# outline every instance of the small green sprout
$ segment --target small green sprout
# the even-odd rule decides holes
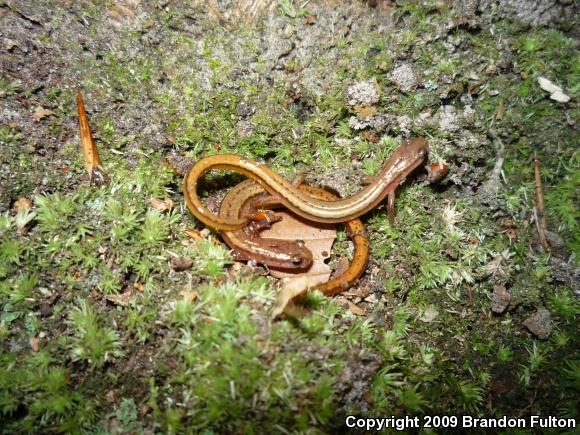
[[[469,412],[474,413],[478,412],[479,408],[483,403],[484,399],[484,390],[476,385],[470,381],[464,380],[459,383],[459,397],[464,409]]]
[[[23,248],[22,242],[14,239],[5,239],[0,245],[0,259],[4,262],[19,265],[20,263],[21,252]]]
[[[401,390],[398,391],[396,395],[399,404],[406,410],[410,413],[421,413],[428,404],[424,397],[421,393],[417,391],[417,385],[407,386]]]
[[[34,274],[31,275],[23,274],[15,281],[13,289],[10,294],[10,299],[13,304],[17,304],[23,302],[31,297],[31,293],[33,289],[34,289],[38,282],[38,275]]]
[[[506,346],[500,345],[496,354],[498,361],[503,362],[501,363],[506,363],[511,361],[513,357],[513,353],[510,348]]]
[[[560,348],[564,348],[569,344],[570,340],[570,339],[569,335],[562,331],[557,331],[552,335],[551,340],[555,347]]]
[[[21,208],[17,213],[14,219],[15,224],[18,229],[21,230],[36,217],[36,213],[27,208]]]
[[[196,319],[195,312],[196,314],[196,309],[194,305],[189,301],[185,299],[180,300],[176,301],[171,315],[171,323],[177,326],[186,326],[190,325],[194,323]]]
[[[37,216],[40,228],[45,232],[52,233],[65,228],[68,226],[68,218],[71,216],[75,209],[74,205],[77,197],[73,196],[62,197],[60,193],[55,193],[48,195],[42,195],[35,197],[35,202],[38,208],[37,211]]]
[[[546,363],[547,351],[542,347],[544,346],[538,345],[538,341],[534,341],[531,349],[527,348],[529,356],[529,363],[530,371],[533,372],[537,370],[538,368]]]
[[[404,345],[402,341],[402,335],[394,331],[385,331],[383,335],[383,339],[380,345],[380,349],[387,360],[391,361],[395,360],[399,360],[403,359],[407,357],[407,350]]]
[[[548,296],[548,302],[552,310],[559,315],[563,316],[565,319],[570,320],[574,319],[580,312],[580,302],[578,302],[578,298],[568,289],[560,288]]]
[[[68,322],[74,331],[74,336],[70,341],[69,347],[73,361],[87,361],[94,368],[100,368],[107,362],[115,358],[122,357],[124,353],[121,349],[121,344],[117,333],[113,330],[107,327],[99,326],[101,322],[97,314],[87,302],[83,300],[78,307],[73,308],[70,313]]]

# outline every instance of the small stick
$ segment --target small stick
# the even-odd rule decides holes
[[[91,131],[88,118],[85,111],[83,99],[80,91],[77,91],[77,104],[81,143],[85,167],[88,173],[89,181],[96,186],[101,186],[107,184],[109,179],[102,167],[102,163],[99,156]]]
[[[549,252],[550,248],[546,238],[545,232],[547,227],[545,212],[544,195],[540,172],[539,160],[536,153],[534,153],[534,167],[535,189],[535,207],[534,211],[535,217],[535,221],[539,239],[544,251]]]

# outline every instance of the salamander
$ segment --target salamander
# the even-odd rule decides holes
[[[222,231],[221,235],[234,252],[235,258],[239,260],[255,259],[259,262],[273,267],[306,269],[312,261],[312,254],[301,242],[297,242],[264,238],[258,236],[255,228],[246,228],[232,232]],[[328,295],[337,294],[351,287],[362,274],[367,266],[369,252],[368,241],[363,223],[358,219],[353,219],[345,223],[347,232],[354,242],[354,255],[349,267],[340,275],[324,283],[316,285],[312,289],[319,290]],[[255,214],[257,210],[281,206],[281,203],[277,197],[268,194],[257,184],[250,179],[232,188],[221,204],[219,215],[229,217],[233,215]],[[323,189],[301,184],[297,188],[314,198],[331,201],[338,197]],[[266,226],[274,220],[268,217]]]
[[[233,231],[221,231],[222,237],[233,251],[234,259],[241,261],[254,260],[267,266],[285,269],[306,269],[312,264],[312,252],[304,246],[304,242],[264,238],[260,237],[258,233],[261,226],[267,226],[280,219],[264,211],[262,218],[258,221],[257,217],[245,228]],[[225,219],[237,219],[244,209],[244,205],[254,197],[264,192],[260,185],[251,180],[246,180],[231,189],[222,202],[219,212],[219,217]]]
[[[345,222],[361,216],[378,205],[384,198],[388,196],[388,209],[393,208],[396,188],[405,180],[407,176],[426,160],[428,145],[424,138],[415,138],[405,142],[396,149],[387,160],[378,176],[374,177],[372,183],[357,193],[345,199],[325,200],[314,198],[290,183],[281,176],[266,166],[250,159],[231,154],[210,156],[202,159],[192,166],[184,179],[184,194],[187,206],[194,215],[206,225],[222,230],[231,231],[239,229],[247,225],[250,219],[246,217],[217,216],[206,208],[197,193],[198,180],[208,171],[214,169],[234,170],[256,181],[262,188],[275,197],[283,205],[300,216],[316,222],[335,223]]]

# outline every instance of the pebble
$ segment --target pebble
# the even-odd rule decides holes
[[[524,321],[524,325],[530,332],[536,336],[541,339],[547,339],[550,335],[553,329],[551,321],[551,317],[550,313],[547,309],[543,307],[539,307],[535,313],[530,316]]]

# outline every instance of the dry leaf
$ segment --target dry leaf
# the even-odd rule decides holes
[[[495,113],[495,119],[498,120],[502,120],[504,116],[505,112],[505,101],[502,99],[501,99]]]
[[[105,297],[106,299],[116,305],[127,307],[132,298],[132,294],[131,290],[127,290],[125,293],[119,294],[114,294],[110,295],[106,294]]]
[[[504,383],[498,382],[491,380],[489,384],[490,389],[494,392],[500,394],[502,394],[509,390],[508,389],[508,388]]]
[[[352,302],[348,300],[346,300],[346,302],[348,306],[348,310],[353,314],[357,316],[363,316],[366,314],[365,310],[359,307],[355,304]]]
[[[168,198],[167,199],[151,198],[150,201],[152,208],[156,209],[162,212],[169,210],[173,207],[174,204],[172,200]]]
[[[189,258],[181,257],[176,257],[171,259],[170,263],[171,267],[174,271],[179,272],[185,271],[191,269],[193,266],[193,260]]]
[[[195,161],[189,157],[183,156],[175,152],[166,155],[164,160],[167,166],[173,171],[179,175],[184,176],[186,175],[190,168],[194,165]]]
[[[108,391],[108,392],[105,396],[106,401],[111,404],[115,402],[116,400],[116,394],[115,390],[112,389]]]
[[[52,116],[57,114],[55,112],[44,108],[40,106],[38,106],[34,109],[34,114],[33,112],[32,117],[34,122],[39,122],[44,118],[48,116]]]
[[[505,219],[501,221],[500,220],[499,224],[501,227],[505,229],[504,232],[511,242],[513,242],[517,241],[518,237],[517,225],[516,224],[513,220]]]
[[[196,242],[199,240],[203,239],[203,237],[198,230],[190,229],[189,228],[184,230],[185,234],[195,242]]]
[[[108,183],[108,177],[102,168],[100,159],[91,131],[87,115],[85,111],[84,104],[80,91],[77,91],[77,104],[81,142],[83,153],[83,157],[86,169],[91,183],[100,186],[104,185]]]
[[[379,139],[379,137],[378,136],[365,131],[364,133],[363,131],[363,139],[373,143],[378,143]]]
[[[302,274],[303,275],[285,280],[281,291],[278,295],[277,300],[274,306],[272,314],[272,318],[275,319],[283,314],[287,308],[290,308],[290,304],[292,300],[306,293],[308,289],[312,285],[313,277]]]
[[[345,273],[348,269],[350,265],[350,261],[345,257],[341,257],[338,261],[334,271],[332,273],[332,278],[338,277]]]
[[[282,217],[282,221],[271,226],[271,228],[263,230],[260,234],[261,237],[283,240],[289,240],[293,241],[300,240],[304,241],[306,248],[312,252],[313,258],[313,262],[311,267],[306,273],[307,275],[316,276],[321,280],[315,283],[324,282],[329,279],[331,271],[329,266],[324,262],[329,258],[333,242],[336,237],[336,225],[332,224],[326,224],[308,221],[286,210],[281,210],[276,213]],[[282,270],[271,268],[271,275],[277,278],[296,277],[299,272],[286,269]],[[316,285],[311,282],[311,286]]]
[[[358,116],[364,118],[370,118],[375,115],[377,111],[376,107],[372,106],[355,106],[354,109]]]
[[[191,238],[194,243],[202,239],[208,239],[213,242],[211,243],[218,244],[220,243],[211,233],[209,229],[205,228],[203,230],[199,231],[191,229],[187,229],[184,231],[187,236]]]
[[[130,18],[134,16],[135,14],[132,10],[124,6],[118,4],[114,4],[108,12],[107,15],[116,20],[120,21],[124,18]]]
[[[317,20],[315,16],[311,14],[307,14],[303,19],[303,23],[306,25],[312,25],[317,23]]]
[[[371,292],[372,291],[367,288],[354,288],[343,294],[345,296],[352,297],[350,298],[357,297],[364,298],[368,297],[371,293]]]
[[[31,348],[33,352],[39,352],[40,348],[39,345],[40,343],[40,339],[37,337],[31,337],[29,341],[30,343]]]
[[[22,210],[30,210],[32,207],[32,203],[29,199],[25,198],[19,198],[13,205],[13,211],[17,213]]]
[[[183,291],[179,293],[183,298],[186,301],[190,303],[197,299],[199,296],[199,294],[197,292],[193,291]]]

